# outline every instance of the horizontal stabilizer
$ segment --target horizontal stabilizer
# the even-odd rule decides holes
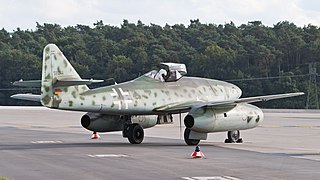
[[[24,87],[30,87],[28,88],[33,87],[40,88],[41,86],[41,80],[33,80],[23,81],[22,79],[18,81],[16,81],[12,84],[15,86]]]
[[[99,83],[104,82],[104,80],[100,80],[86,79],[80,79],[82,80],[76,79],[64,79],[60,80],[56,80],[54,84],[54,86],[59,87],[64,86],[68,86],[85,85],[89,85],[93,83]],[[16,81],[12,84],[15,86],[24,87],[35,87],[40,88],[41,86],[41,80],[33,80],[23,81],[22,79],[18,81]]]
[[[10,97],[14,99],[24,100],[31,101],[40,102],[41,96],[42,95],[30,94],[17,94],[10,96]]]
[[[86,85],[89,85],[93,83],[99,83],[104,82],[104,80],[100,80],[86,79],[63,79],[61,80],[56,80],[54,84],[53,84],[55,87],[68,86]]]

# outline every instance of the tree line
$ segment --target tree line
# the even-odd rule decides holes
[[[160,26],[155,24],[146,25],[141,22],[131,23],[126,20],[119,26],[104,25],[103,21],[98,21],[91,26],[81,25],[62,27],[57,24],[37,24],[35,30],[22,30],[18,28],[13,32],[9,32],[4,29],[0,30],[0,105],[18,105],[31,104],[28,102],[18,101],[8,98],[12,94],[30,91],[40,92],[36,89],[23,90],[12,86],[11,82],[21,79],[28,80],[41,78],[42,55],[43,47],[49,43],[57,44],[64,54],[79,73],[82,78],[108,79],[113,78],[118,82],[123,82],[137,77],[153,69],[157,69],[160,62],[175,62],[187,64],[188,76],[195,76],[225,80],[238,85],[243,91],[243,96],[251,96],[302,91],[306,93],[313,92],[318,85],[310,86],[309,64],[314,64],[317,68],[320,60],[320,28],[310,24],[303,27],[299,27],[287,21],[279,22],[271,27],[263,25],[261,21],[254,21],[237,26],[232,22],[224,24],[204,24],[197,19],[190,21],[189,25],[180,24]],[[293,99],[279,100],[262,103],[261,107],[276,108],[305,108],[307,95]]]

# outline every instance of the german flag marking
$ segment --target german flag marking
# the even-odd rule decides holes
[[[61,94],[62,90],[60,89],[55,89],[54,94],[57,95]]]

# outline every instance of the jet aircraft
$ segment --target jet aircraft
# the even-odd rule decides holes
[[[289,97],[303,95],[303,92],[262,96],[242,98],[240,98],[242,92],[240,88],[230,83],[217,80],[183,76],[187,73],[185,64],[171,63],[161,63],[165,68],[158,71],[153,70],[137,78],[127,82],[93,89],[88,89],[89,84],[101,82],[104,80],[82,79],[75,70],[63,54],[55,44],[48,44],[43,50],[42,80],[20,81],[15,82],[14,85],[28,87],[37,87],[41,88],[41,94],[20,94],[12,95],[11,98],[41,102],[42,105],[49,108],[76,111],[88,112],[82,116],[81,123],[83,127],[95,133],[100,132],[122,131],[123,137],[128,138],[129,142],[133,144],[140,144],[144,138],[144,129],[152,127],[158,124],[168,123],[172,122],[172,114],[188,113],[184,119],[185,128],[184,137],[186,144],[191,145],[196,145],[202,140],[207,139],[207,133],[227,131],[227,137],[225,143],[242,142],[239,131],[256,127],[263,121],[264,117],[262,110],[255,106],[249,103]]]

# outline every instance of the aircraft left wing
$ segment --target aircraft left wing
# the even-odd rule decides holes
[[[155,108],[154,111],[163,112],[176,112],[174,111],[181,112],[185,112],[189,111],[192,107],[203,103],[202,101],[189,101],[181,103],[176,103],[166,104],[166,105]]]
[[[10,97],[14,99],[26,100],[31,101],[40,102],[41,96],[42,95],[30,94],[17,94],[10,96]]]
[[[202,102],[200,101],[192,101],[181,103],[175,103],[160,107],[154,109],[154,111],[163,112],[186,112],[190,110],[190,109],[194,109],[206,107],[211,107],[217,109],[225,108],[229,108],[232,109],[236,104],[243,103],[251,103],[263,101],[285,98],[303,95],[305,94],[302,92],[296,92],[298,93],[293,93],[279,94],[273,95],[259,96],[243,98],[233,100],[217,101]]]

